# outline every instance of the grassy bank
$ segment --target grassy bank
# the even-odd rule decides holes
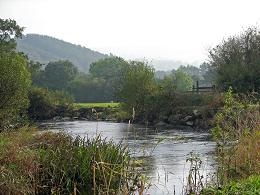
[[[78,109],[81,108],[105,108],[112,107],[110,108],[118,107],[120,103],[111,103],[107,102],[109,103],[74,103],[74,107]]]
[[[111,141],[104,140],[99,137],[92,139],[73,138],[67,135],[60,133],[39,133],[35,130],[23,129],[17,132],[1,133],[0,138],[0,194],[76,194],[80,193],[87,194],[128,194],[140,188],[143,188],[139,180],[139,176],[132,166],[128,151],[122,144],[116,144]]]
[[[223,108],[216,114],[215,121],[215,127],[213,130],[213,136],[215,137],[217,144],[217,150],[216,152],[218,165],[217,174],[217,183],[208,189],[210,193],[205,194],[259,194],[260,186],[260,107],[259,102],[254,102],[248,97],[244,97],[242,98],[237,95],[232,94],[231,89],[226,93]]]

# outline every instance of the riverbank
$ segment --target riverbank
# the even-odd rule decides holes
[[[209,187],[210,190],[205,189],[205,194],[259,194],[260,184],[260,109],[259,99],[255,99],[249,96],[240,96],[233,94],[231,88],[225,95],[223,108],[216,113],[215,120],[215,126],[212,131],[212,134],[217,144],[216,154],[218,166],[216,177],[218,182]]]
[[[105,140],[98,136],[92,139],[77,137],[76,139],[67,134],[59,133],[44,132],[38,133],[37,129],[27,128],[23,128],[18,131],[2,133],[0,135],[0,194],[76,194],[80,193],[89,194],[126,194],[134,192],[132,191],[144,190],[144,183],[141,181],[139,172],[134,169],[134,164],[130,157],[128,149],[119,143],[117,144],[111,141]]]
[[[191,130],[175,129],[167,129],[147,128],[143,125],[135,124],[120,123],[99,121],[69,121],[65,122],[61,122],[45,123],[45,129],[49,129],[54,132],[64,131],[74,137],[78,136],[85,137],[83,136],[94,137],[100,134],[109,140],[112,139],[117,143],[122,141],[128,148],[131,152],[131,156],[139,161],[139,169],[148,177],[148,181],[152,186],[147,191],[148,194],[165,194],[169,192],[174,195],[174,185],[176,194],[180,194],[185,186],[188,175],[190,164],[186,160],[191,152],[198,153],[203,161],[201,168],[202,173],[204,177],[203,182],[209,178],[215,171],[214,153],[216,145],[211,139],[209,133]],[[165,181],[165,176],[167,176],[167,181]]]
[[[56,112],[57,114],[53,118],[49,118],[48,121],[57,121],[55,122],[68,121],[80,120],[91,121],[102,121],[121,122],[130,123],[128,122],[145,125],[159,129],[170,129],[174,128],[179,129],[202,130],[209,131],[213,126],[213,121],[215,114],[218,111],[215,109],[207,109],[207,107],[198,107],[194,106],[188,107],[180,107],[176,114],[165,115],[159,118],[161,120],[155,119],[152,121],[147,122],[147,121],[140,120],[137,118],[132,120],[130,116],[121,110],[123,109],[119,106],[109,107],[111,106],[104,106],[92,107],[89,105],[85,107],[78,106],[68,110],[65,112]]]

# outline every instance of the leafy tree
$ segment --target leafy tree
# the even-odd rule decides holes
[[[125,103],[125,108],[129,114],[134,109],[137,117],[141,115],[146,119],[147,119],[152,104],[152,100],[155,93],[156,93],[157,87],[155,80],[154,69],[144,62],[132,61],[129,66],[126,66],[123,73],[123,78],[119,87],[117,94],[120,99]]]
[[[36,86],[44,86],[44,70],[42,69],[43,65],[42,64],[38,62],[30,61],[28,64],[30,73],[31,73],[32,84]]]
[[[225,40],[214,48],[209,52],[210,62],[210,66],[211,70],[217,74],[216,80],[217,84],[221,89],[226,90],[231,86],[237,92],[260,91],[260,57],[259,53],[260,49],[260,32],[258,28],[254,27],[248,29],[239,35],[231,37]]]
[[[0,129],[18,120],[21,113],[25,111],[29,103],[27,94],[31,83],[30,78],[30,74],[27,67],[27,60],[21,55],[13,52],[9,53],[3,52],[5,53],[0,53],[0,73],[1,71],[0,78]]]
[[[174,82],[176,86],[176,90],[178,91],[182,91],[182,92],[186,91],[191,90],[193,82],[192,78],[186,73],[181,70],[177,70],[174,75]]]
[[[15,52],[16,43],[14,38],[21,37],[23,28],[19,27],[14,20],[6,20],[0,19],[0,82],[0,129],[2,130],[9,125],[12,124],[14,125],[18,123],[22,115],[25,111],[29,103],[27,94],[30,86],[30,75],[27,64],[27,59],[21,54]]]
[[[122,79],[123,73],[123,69],[129,65],[127,61],[126,61],[122,58],[114,56],[110,56],[109,58],[106,58],[98,61],[91,64],[89,72],[94,77],[98,80],[102,82],[103,80],[104,90],[104,96],[103,100],[109,101],[114,100],[115,100],[115,94],[119,84]]]
[[[78,73],[77,68],[70,62],[66,60],[67,61],[63,61],[61,60],[59,61],[53,62],[49,62],[47,65],[43,74],[44,74],[42,80],[43,78],[43,82],[44,87],[48,87],[49,89],[56,90],[64,90],[66,89],[69,82],[73,80]]]
[[[189,75],[190,76],[196,76],[201,79],[202,75],[200,68],[199,68],[195,66],[190,65],[184,66],[183,65],[179,67],[178,70],[182,71]]]
[[[123,68],[128,65],[128,62],[127,62],[122,58],[114,56],[111,56],[111,57],[103,59],[102,59],[91,64],[90,67],[89,72],[95,77],[102,78],[106,80],[113,80],[118,76],[121,74]]]
[[[16,22],[15,20],[7,19],[6,20],[0,18],[0,52],[7,52],[14,51],[16,48],[16,43],[15,38],[20,38],[22,37],[22,33],[24,28],[19,26]]]
[[[76,76],[68,85],[68,91],[72,94],[73,94],[76,101],[79,102],[104,102],[111,101],[112,96],[110,88],[105,87],[107,82],[104,79],[92,77],[91,75],[87,75],[87,74],[82,73]]]
[[[199,82],[203,84],[206,86],[213,86],[211,85],[215,84],[216,78],[216,71],[215,71],[212,69],[211,68],[209,63],[203,62],[200,66],[200,68],[203,78],[204,79]]]

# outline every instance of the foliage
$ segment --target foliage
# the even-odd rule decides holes
[[[49,91],[48,89],[40,88],[32,88],[29,93],[30,106],[28,109],[28,113],[30,118],[34,120],[42,120],[51,119],[57,115],[62,116],[72,108],[73,100],[66,92],[60,91]]]
[[[91,64],[90,74],[86,74],[81,72],[78,72],[75,66],[71,62],[67,61],[63,61],[51,62],[43,69],[40,63],[34,62],[30,62],[30,70],[32,74],[33,84],[39,87],[46,87],[53,90],[64,90],[68,92],[74,96],[76,102],[100,102],[115,101],[115,88],[117,87],[119,78],[123,77],[122,76],[122,70],[124,66],[128,63],[121,58],[115,57],[112,57],[95,62],[97,63]]]
[[[234,181],[228,184],[221,188],[215,189],[217,188],[206,188],[200,193],[203,195],[235,195],[239,194],[244,195],[250,195],[255,194],[255,195],[259,194],[260,188],[260,177],[259,175],[257,176],[250,176],[249,178],[239,181]]]
[[[20,132],[5,133],[0,135],[0,191],[4,194],[74,194],[78,193],[89,194],[129,194],[140,187],[138,172],[134,171],[130,163],[129,151],[121,143],[115,144],[114,142],[101,139],[99,136],[94,139],[73,138],[67,135],[60,133],[37,133],[25,130],[18,131]]]
[[[259,155],[260,147],[259,149],[260,143],[259,144],[260,136],[259,132],[260,128],[260,115],[259,104],[251,104],[251,101],[240,100],[232,94],[231,88],[225,95],[224,104],[223,108],[216,114],[215,120],[216,126],[213,130],[213,134],[218,144],[217,152],[218,160],[218,177],[221,184],[227,184],[231,180],[245,178],[253,174],[260,174],[260,163]],[[249,96],[246,97],[249,99]]]
[[[217,150],[218,162],[218,171],[217,176],[219,181],[218,185],[228,184],[231,181],[246,178],[251,175],[256,174],[260,174],[260,155],[259,151],[260,141],[259,126],[254,132],[248,134],[241,137],[232,145],[227,145],[224,147],[219,146]]]
[[[260,91],[260,62],[259,64],[260,57],[259,53],[260,45],[260,33],[258,28],[254,27],[249,28],[238,36],[229,37],[229,38],[225,40],[214,48],[210,50],[209,54],[210,60],[210,66],[211,70],[217,74],[217,83],[220,88],[226,90],[230,87],[231,85],[235,92],[244,92]]]
[[[90,75],[83,74],[79,74],[68,84],[68,88],[67,89],[74,97],[77,103],[78,102],[104,102],[113,100],[113,96],[114,96],[113,92],[111,89],[111,87],[107,87],[107,83],[104,79],[100,78],[94,78]]]
[[[157,89],[154,74],[154,69],[147,64],[148,63],[142,62],[132,61],[129,66],[125,67],[123,71],[123,79],[120,83],[122,84],[119,87],[117,94],[120,99],[123,103],[122,105],[125,110],[129,113],[135,112],[132,114],[138,117],[138,116],[142,115],[144,119],[148,117],[152,103],[152,99]]]
[[[203,62],[199,67],[191,65],[185,65],[187,66],[181,65],[177,70],[173,69],[172,71],[157,71],[156,70],[155,75],[158,80],[162,80],[166,77],[168,77],[172,75],[175,75],[177,71],[179,71],[183,72],[189,76],[193,81],[193,84],[196,85],[196,82],[199,81],[200,86],[212,86],[214,83],[215,73],[211,71],[209,63]]]
[[[122,58],[114,56],[110,56],[109,58],[102,59],[98,61],[91,64],[90,66],[90,70],[89,70],[91,77],[96,79],[96,81],[100,81],[97,83],[102,85],[99,88],[102,90],[93,93],[97,94],[96,101],[111,101],[115,100],[115,96],[116,90],[122,77],[122,73],[124,68],[128,66],[128,62],[127,62]],[[95,103],[95,100],[91,100],[94,101]]]
[[[6,128],[10,125],[17,125],[24,116],[24,113],[28,105],[28,100],[27,93],[30,86],[30,74],[28,70],[26,58],[21,54],[14,52],[16,46],[15,39],[21,37],[23,28],[18,26],[14,20],[8,19],[6,20],[0,19],[0,83],[0,131]]]
[[[112,107],[110,108],[114,107],[118,107],[120,103],[117,103],[111,102],[109,103],[74,103],[74,107],[79,108],[103,108]]]
[[[225,95],[224,100],[224,105],[222,109],[216,114],[215,118],[215,122],[216,126],[213,130],[213,134],[215,138],[220,144],[225,145],[227,142],[239,139],[242,136],[247,133],[249,133],[259,126],[259,104],[253,105],[244,101],[238,99],[238,97],[234,97],[231,87]]]
[[[183,92],[191,90],[192,88],[193,81],[191,77],[186,73],[181,70],[178,69],[175,73],[174,76],[174,82],[176,86],[176,90],[179,91]]]
[[[20,120],[27,108],[29,103],[27,94],[31,83],[30,78],[30,74],[27,67],[27,62],[25,58],[21,55],[13,52],[8,53],[4,52],[0,54],[0,102],[0,131],[7,127],[11,124],[16,125]]]
[[[32,85],[37,86],[44,86],[44,70],[41,68],[43,68],[43,64],[38,63],[40,62],[29,61],[28,65],[29,69],[29,70],[31,74]]]
[[[15,50],[16,48],[16,43],[15,38],[20,38],[22,37],[22,33],[24,28],[19,26],[16,22],[15,20],[7,19],[5,20],[0,18],[0,53],[5,52],[10,52]]]
[[[200,194],[200,193],[203,188],[203,182],[202,184],[203,175],[201,175],[200,170],[201,172],[201,167],[202,161],[199,155],[193,152],[192,152],[188,155],[190,156],[186,158],[186,162],[189,162],[190,164],[189,172],[187,180],[187,186],[186,184],[185,194]]]
[[[44,79],[44,87],[46,87],[53,90],[65,90],[67,87],[68,83],[74,79],[78,72],[76,67],[70,62],[66,60],[67,61],[63,61],[59,60],[61,61],[52,62],[48,63],[46,67],[45,67],[43,79]]]
[[[92,76],[95,77],[101,78],[108,81],[111,80],[115,79],[117,77],[122,73],[122,69],[127,66],[128,66],[128,62],[127,62],[122,58],[114,56],[110,56],[109,58],[105,58],[98,61],[94,62],[90,65],[90,67],[89,71]]]

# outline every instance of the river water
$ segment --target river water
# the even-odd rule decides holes
[[[154,128],[147,128],[137,125],[131,125],[122,123],[83,121],[72,121],[70,122],[59,122],[43,123],[42,125],[52,131],[64,131],[73,136],[83,136],[93,137],[99,134],[101,134],[103,138],[112,139],[116,142],[122,141],[126,143],[131,151],[131,155],[138,158],[145,158],[146,165],[144,173],[150,178],[151,187],[146,192],[146,194],[164,195],[165,194],[184,194],[184,186],[186,185],[188,173],[190,167],[190,163],[185,161],[191,152],[199,155],[203,163],[200,170],[200,174],[203,175],[203,182],[209,181],[214,172],[214,159],[215,143],[209,139],[209,133],[196,132],[178,129],[162,129],[158,130]]]

